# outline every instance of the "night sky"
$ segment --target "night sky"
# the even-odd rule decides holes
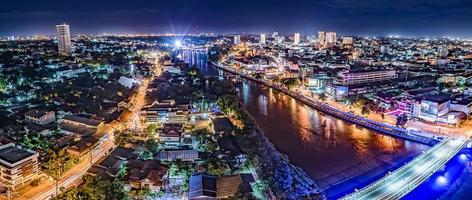
[[[54,34],[54,24],[65,22],[70,24],[72,33],[186,33],[207,32],[230,33],[256,33],[277,31],[281,33],[287,33],[300,32],[306,34],[312,34],[319,30],[334,31],[347,35],[390,35],[413,36],[455,36],[472,38],[472,0],[284,0],[131,0],[2,0],[0,7],[0,35],[6,36],[15,35]]]

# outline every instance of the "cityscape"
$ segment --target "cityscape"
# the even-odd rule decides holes
[[[378,199],[470,199],[472,193],[472,32],[468,26],[472,17],[471,3],[459,0],[447,2],[437,0],[425,1],[350,0],[313,2],[308,0],[222,1],[209,0],[141,1],[66,2],[48,1],[8,2],[0,11],[0,159],[0,199],[37,200],[113,200],[188,199],[192,200],[223,199],[312,199],[316,200],[335,199],[351,200]]]

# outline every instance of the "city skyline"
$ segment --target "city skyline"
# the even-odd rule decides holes
[[[361,35],[380,36],[397,35],[401,36],[450,37],[470,38],[472,32],[467,25],[472,18],[470,2],[459,0],[445,2],[437,0],[431,1],[403,1],[391,2],[383,0],[367,1],[309,1],[299,0],[288,3],[283,1],[240,1],[236,2],[207,0],[201,1],[178,1],[170,3],[163,1],[141,1],[130,3],[123,1],[103,1],[99,2],[81,1],[73,1],[66,4],[60,1],[53,1],[37,3],[33,1],[20,2],[9,2],[0,8],[0,26],[7,27],[0,31],[1,36],[45,34],[50,35],[54,34],[50,27],[64,22],[73,25],[75,34],[93,34],[110,33],[114,34],[137,33],[177,33],[182,34],[208,32],[223,33],[269,33],[276,31],[286,34],[298,32],[302,34],[314,34],[320,30],[333,31],[345,35]]]

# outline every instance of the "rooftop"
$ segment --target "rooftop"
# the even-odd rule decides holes
[[[0,159],[5,161],[9,163],[15,163],[19,161],[34,155],[36,152],[29,150],[29,151],[16,146],[12,143],[6,145],[4,145],[0,147]]]
[[[101,121],[87,118],[78,116],[71,115],[67,115],[66,117],[65,115],[63,119],[66,120],[72,121],[80,123],[85,124],[92,126],[97,126],[101,123],[102,123]]]

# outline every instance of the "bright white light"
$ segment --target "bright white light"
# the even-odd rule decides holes
[[[461,154],[459,157],[459,159],[463,162],[467,161],[467,156],[465,154]]]
[[[436,180],[436,183],[441,186],[444,186],[448,184],[448,182],[447,178],[443,176],[439,176]]]
[[[392,191],[400,189],[404,184],[404,181],[403,180],[399,180],[399,181],[394,183],[389,186],[389,190],[393,190]]]
[[[182,46],[182,42],[180,40],[176,40],[174,43],[175,46],[177,47],[181,47]]]

